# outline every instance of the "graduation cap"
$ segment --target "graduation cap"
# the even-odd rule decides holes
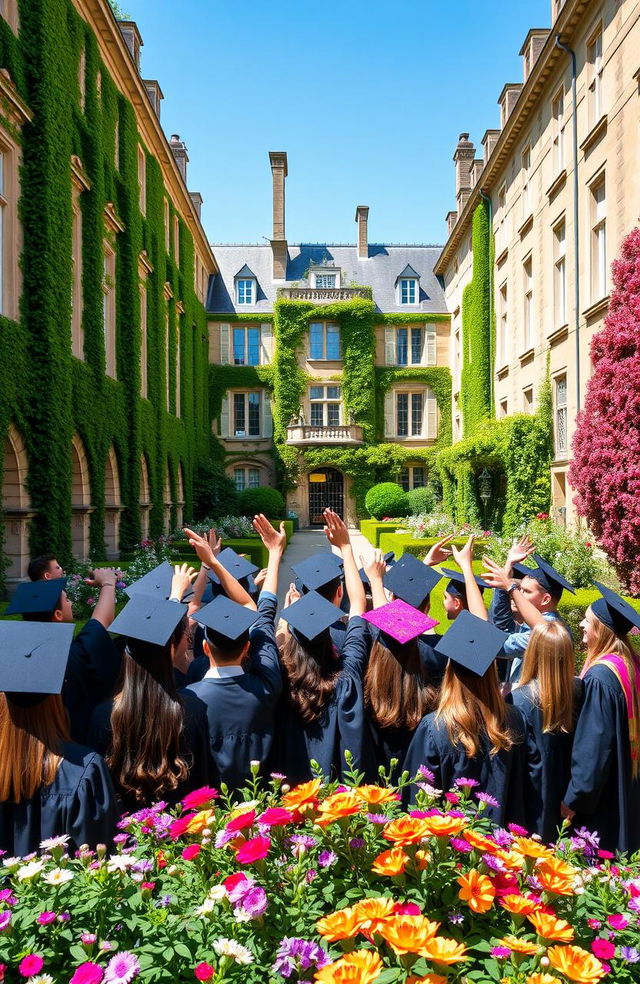
[[[2,654],[0,661],[0,687],[14,703],[24,707],[33,706],[50,694],[60,694],[64,680],[70,647],[73,639],[74,627],[73,623],[53,623],[0,621],[0,650]]]
[[[366,613],[362,617],[380,630],[385,642],[389,639],[396,643],[405,644],[438,625],[438,621],[427,616],[415,608],[400,599],[396,599],[390,603]]]
[[[445,568],[441,568],[441,573],[450,579],[445,589],[448,594],[466,599],[466,587],[464,575],[461,571],[456,571]],[[473,576],[481,591],[491,586],[479,576]]]
[[[244,557],[240,555],[230,546],[221,551],[217,558],[222,567],[239,581],[252,575],[259,571],[259,567]],[[220,584],[219,579],[212,569],[208,573],[209,579],[215,584]]]
[[[316,554],[291,567],[293,571],[306,589],[315,591],[343,576],[343,564],[341,558],[329,551],[325,551]]]
[[[600,582],[594,581],[595,585],[601,593],[603,597],[592,603],[591,609],[599,620],[619,636],[625,636],[633,626],[640,628],[640,614],[618,594]]]
[[[174,573],[174,568],[168,561],[164,561],[155,568],[125,588],[124,592],[131,598],[140,595],[154,596],[168,600],[171,593],[171,586]],[[183,600],[194,593],[190,587],[183,596]]]
[[[233,601],[221,594],[208,604],[200,609],[192,615],[193,620],[204,626],[206,638],[220,648],[224,648],[226,643],[231,646],[238,643],[260,616],[256,610],[245,607]]]
[[[328,601],[314,590],[310,590],[304,596],[282,611],[280,616],[289,624],[297,638],[301,636],[304,641],[312,642],[342,617],[343,613],[340,608]]]
[[[162,647],[167,644],[182,619],[187,612],[187,605],[178,602],[166,600],[157,596],[140,594],[133,597],[110,625],[109,632],[118,634],[134,640]]]
[[[542,559],[539,555],[534,553],[532,558],[538,566],[535,568],[529,568],[521,564],[517,563],[513,565],[513,569],[523,577],[527,576],[536,580],[555,597],[559,598],[565,588],[575,595],[575,590],[571,584],[547,562]]]
[[[43,580],[35,582],[24,582],[19,584],[11,601],[5,611],[5,615],[18,614],[26,615],[31,614],[41,614],[52,613],[57,607],[62,591],[66,589],[67,582],[66,578]]]
[[[413,554],[405,553],[385,574],[383,580],[384,586],[393,592],[394,596],[417,608],[421,606],[435,586],[441,579],[442,575],[420,561]]]
[[[394,551],[384,554],[382,559],[387,567],[391,567],[395,565],[396,561]],[[366,587],[370,588],[370,581],[363,566],[359,571],[360,578],[365,586]]]
[[[508,634],[497,628],[491,623],[471,614],[466,610],[461,612],[434,648],[439,653],[447,657],[455,664],[481,677],[484,676],[495,659],[500,654]]]

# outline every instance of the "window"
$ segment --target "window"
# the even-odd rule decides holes
[[[533,287],[532,264],[532,259],[530,256],[523,264],[524,309],[523,311],[524,349],[526,351],[530,349],[533,343],[533,319],[534,315],[533,306]]]
[[[413,489],[425,487],[426,483],[426,469],[422,466],[408,466],[401,469],[400,476],[400,484],[405,491],[409,491]]]
[[[181,341],[182,315],[176,319],[176,356],[175,379],[175,412],[177,417],[181,417]]]
[[[146,215],[146,160],[145,153],[142,147],[139,144],[138,149],[138,174],[139,196],[139,207],[142,214]]]
[[[242,393],[235,392],[233,396],[233,437],[260,437],[260,393],[256,392]]]
[[[592,301],[594,302],[606,296],[607,274],[606,241],[606,190],[604,177],[591,187],[591,277]]]
[[[254,287],[255,283],[254,279],[250,278],[236,280],[237,298],[237,305],[251,305],[255,303],[254,297],[255,293]]]
[[[553,231],[554,243],[554,292],[555,324],[556,328],[564,326],[567,322],[566,272],[566,224],[564,219],[555,226]]]
[[[403,305],[414,305],[417,301],[418,290],[417,287],[417,280],[414,278],[400,278],[400,303]]]
[[[237,491],[241,492],[247,488],[260,488],[260,469],[256,467],[238,467],[234,469],[233,476],[234,483]]]
[[[310,421],[312,426],[319,427],[339,426],[341,422],[341,387],[336,385],[312,385],[309,392],[310,410]]]
[[[603,85],[603,42],[602,31],[600,27],[593,36],[587,47],[587,55],[589,66],[589,125],[591,129],[600,120],[604,112]]]
[[[528,387],[523,390],[523,411],[526,413],[531,413],[533,409],[533,387]]]
[[[507,292],[507,284],[506,282],[499,288],[500,321],[499,352],[501,365],[506,365],[509,359],[508,342],[508,315]]]
[[[315,274],[315,287],[318,289],[332,289],[336,287],[336,274]]]
[[[78,68],[78,81],[80,106],[83,113],[85,112],[86,92],[86,56],[85,47],[83,43],[80,53]]]
[[[568,442],[567,425],[568,419],[567,396],[567,383],[566,374],[555,378],[555,445],[556,457],[567,453],[568,448]]]
[[[178,266],[180,262],[180,246],[179,223],[179,219],[177,215],[174,215],[173,226],[173,252],[174,260]]]
[[[415,393],[397,393],[396,398],[396,415],[397,437],[410,437],[422,436],[423,422],[423,402],[424,396],[422,392]]]
[[[119,171],[120,165],[120,124],[119,117],[116,117],[114,131],[114,163],[115,169]]]
[[[114,249],[109,241],[105,240],[103,244],[103,323],[105,354],[105,371],[107,375],[116,378],[115,325],[116,300],[115,295],[115,254]]]
[[[250,365],[255,366],[260,364],[260,328],[254,327],[237,326],[233,328],[233,359],[234,365]]]
[[[522,181],[522,221],[524,222],[530,216],[531,212],[530,179],[531,153],[530,145],[523,150],[521,157],[522,170],[523,174]]]
[[[500,409],[500,416],[505,418],[508,414],[508,400],[505,399],[501,401],[499,405]]]
[[[164,339],[165,347],[165,409],[169,413],[170,405],[170,343],[169,304],[169,298],[167,297],[165,303]]]
[[[315,322],[310,324],[310,341],[309,356],[311,360],[324,360],[335,361],[340,360],[341,356],[340,341],[340,331],[338,326],[334,324],[328,324],[321,322]]]
[[[564,111],[564,90],[562,87],[553,100],[552,105],[553,129],[553,172],[554,176],[560,173],[565,168],[564,151],[564,132],[565,128]]]
[[[147,381],[147,292],[146,283],[141,283],[139,288],[140,294],[140,320],[141,336],[140,359],[140,394],[142,398],[146,398],[148,394]]]
[[[437,342],[435,327],[427,324],[424,328],[420,326],[402,327],[395,328],[391,327],[385,328],[385,364],[390,365],[406,366],[411,365],[435,365],[437,356],[436,347]]]
[[[164,232],[165,252],[169,254],[170,246],[170,209],[168,200],[164,197],[163,204]]]
[[[500,187],[498,194],[498,201],[499,223],[497,233],[496,253],[498,257],[507,245],[506,236],[506,183]]]
[[[80,202],[80,192],[73,187],[72,194],[72,291],[71,297],[72,303],[72,354],[79,359],[84,359],[84,340],[82,322],[83,307],[82,286],[82,212]],[[0,240],[2,235],[1,227],[2,223],[2,210],[0,210]],[[2,161],[5,155],[0,155]],[[0,261],[0,276],[2,265]],[[1,295],[1,282],[0,284],[0,297]]]

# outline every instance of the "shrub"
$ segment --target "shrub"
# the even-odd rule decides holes
[[[385,517],[406,517],[410,511],[408,494],[397,484],[390,482],[376,484],[366,493],[365,506],[370,515],[377,519]]]
[[[253,489],[245,489],[240,495],[240,513],[247,517],[262,513],[270,518],[279,518],[284,516],[285,504],[282,494],[276,489],[269,487],[261,487]]]
[[[202,535],[206,535],[211,528],[215,529],[217,536],[223,539],[244,538],[258,535],[253,528],[251,521],[247,516],[228,515],[217,518],[208,517],[185,524],[190,529]],[[184,533],[179,529],[173,535],[174,541],[185,541]]]
[[[221,463],[215,460],[211,460],[199,466],[194,478],[193,493],[193,510],[195,519],[224,516],[238,512],[239,495],[232,480],[225,472]]]
[[[433,511],[435,504],[434,494],[432,489],[428,486],[414,489],[408,492],[408,497],[411,515],[425,514]]]
[[[87,584],[85,579],[91,578],[94,567],[91,563],[82,562],[74,560],[66,568],[67,583],[66,592],[72,604],[74,619],[79,622],[84,622],[91,618],[100,593],[100,588]],[[124,588],[137,578],[131,576],[128,569],[125,573],[114,563],[116,578],[116,604],[120,605],[128,600],[128,596],[124,594]],[[107,566],[103,563],[98,566]]]

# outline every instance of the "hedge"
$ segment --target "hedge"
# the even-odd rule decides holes
[[[372,519],[364,519],[359,522],[360,531],[369,541],[374,547],[378,548],[381,534],[384,533],[394,532],[399,529],[402,529],[403,524],[402,519],[398,519],[397,522],[383,522]]]
[[[381,531],[379,538],[379,549],[384,553],[394,551],[397,560],[405,553],[410,553],[422,560],[432,545],[438,542],[439,538],[433,538],[415,539],[411,533],[399,533]],[[474,547],[474,556],[479,558],[485,549],[487,541],[482,539],[476,539]],[[462,547],[467,541],[467,537],[459,537],[451,541],[458,547]]]

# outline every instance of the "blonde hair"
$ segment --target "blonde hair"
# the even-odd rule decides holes
[[[60,695],[49,695],[32,707],[23,707],[10,700],[4,693],[0,693],[0,802],[11,802],[18,803],[33,796],[42,785],[50,785],[54,780],[63,758],[61,751],[62,742],[69,739],[68,718]]]
[[[640,721],[640,694],[635,684],[635,676],[636,668],[640,668],[640,659],[631,646],[626,634],[620,636],[602,622],[592,611],[595,620],[593,630],[593,638],[587,652],[587,669],[594,665],[600,658],[610,654],[618,655],[625,663],[631,683],[631,688],[634,718],[636,722]],[[632,757],[632,778],[637,778],[640,773],[640,759]]]
[[[483,677],[463,670],[450,661],[446,668],[435,718],[444,722],[452,745],[462,745],[468,757],[473,758],[479,753],[481,736],[485,735],[490,744],[490,754],[495,756],[500,750],[509,751],[514,743],[514,738],[507,725],[507,708],[500,691],[497,669],[495,661]]]
[[[525,653],[522,671],[518,686],[532,684],[536,695],[536,702],[542,711],[544,732],[553,733],[557,732],[572,733],[575,722],[574,688],[575,663],[573,645],[566,628],[558,621],[545,620],[533,628]]]

